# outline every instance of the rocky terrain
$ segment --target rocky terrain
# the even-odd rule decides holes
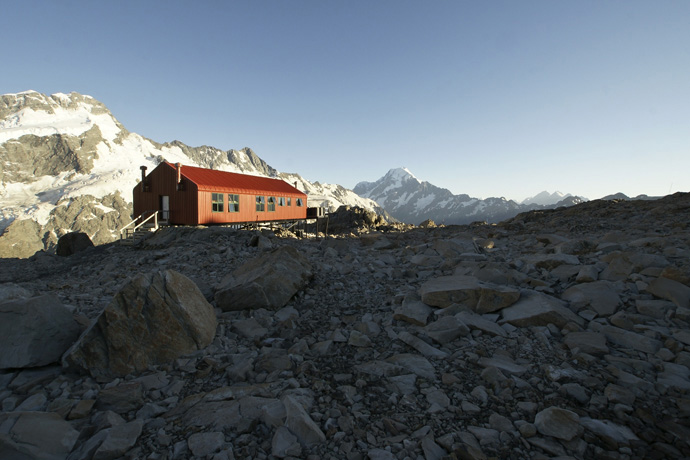
[[[423,228],[388,224],[360,214],[357,227],[331,225],[328,236],[300,238],[287,231],[244,231],[223,227],[161,229],[137,246],[101,245],[64,257],[41,252],[28,259],[0,259],[0,369],[0,458],[136,459],[419,459],[552,458],[657,459],[690,457],[690,194],[677,194],[653,201],[593,201],[567,208],[526,212],[502,223],[438,227],[427,221]]]

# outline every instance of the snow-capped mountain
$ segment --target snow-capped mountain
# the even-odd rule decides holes
[[[538,194],[532,197],[528,197],[521,202],[521,204],[526,205],[535,204],[539,205],[544,206],[554,205],[563,200],[573,195],[570,194],[564,194],[558,191],[551,193],[547,191],[543,191]]]
[[[466,224],[477,221],[497,222],[510,218],[523,211],[543,207],[538,204],[520,204],[502,197],[482,199],[473,198],[465,194],[455,195],[448,190],[418,179],[407,168],[395,168],[375,182],[360,182],[353,189],[358,195],[374,200],[395,218],[405,223],[418,224],[428,219],[445,224]],[[567,206],[581,202],[580,198],[568,196],[557,202],[547,207]]]
[[[76,93],[45,95],[31,90],[23,93],[0,95],[0,257],[24,257],[38,250],[51,248],[61,235],[70,231],[85,231],[97,245],[119,237],[117,230],[131,220],[132,189],[138,180],[142,164],[151,170],[163,160],[214,169],[280,178],[298,186],[309,195],[309,205],[334,209],[343,204],[362,207],[375,212],[383,212],[376,203],[338,185],[312,183],[295,173],[282,173],[269,166],[249,148],[225,151],[208,146],[190,147],[178,141],[161,144],[129,131],[110,113],[106,106],[92,97]],[[17,242],[17,236],[23,237],[25,241]]]

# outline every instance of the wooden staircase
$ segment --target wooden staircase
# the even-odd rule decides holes
[[[157,231],[162,225],[167,225],[168,221],[160,219],[161,211],[148,211],[139,216],[120,230],[120,244],[134,246],[153,232]]]

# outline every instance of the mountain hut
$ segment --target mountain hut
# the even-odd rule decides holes
[[[307,195],[283,180],[215,170],[164,162],[155,167],[147,176],[145,166],[141,167],[141,181],[133,190],[133,206],[134,216],[146,218],[158,210],[158,221],[181,225],[195,225],[285,221],[306,219],[307,213]]]

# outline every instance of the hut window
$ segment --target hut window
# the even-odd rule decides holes
[[[287,200],[287,206],[292,206],[292,202],[291,197],[288,197]]]
[[[260,211],[261,212],[265,211],[265,197],[263,196],[256,196],[256,211]]]
[[[296,201],[296,206],[298,207],[302,207],[303,205],[303,200],[301,198],[297,198]]]
[[[276,202],[275,197],[268,197],[268,209],[266,209],[270,212],[274,212],[276,209]]]
[[[281,207],[285,206],[285,200],[287,200],[283,197],[279,197],[278,200],[278,205]]]
[[[220,193],[212,193],[212,211],[215,212],[223,212],[224,210],[224,194]]]
[[[239,195],[235,194],[228,194],[228,212],[239,212]]]

